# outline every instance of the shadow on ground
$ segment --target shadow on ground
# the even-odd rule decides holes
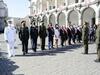
[[[78,48],[82,47],[82,44],[75,44],[77,45],[64,46],[63,48],[59,48],[48,50],[42,50],[44,51],[40,50],[42,51],[37,51],[36,53],[34,52],[30,52],[24,56],[22,55],[16,55],[16,57],[22,57],[20,56],[26,57],[30,56],[28,57],[33,56],[44,56],[49,55],[50,56],[54,56],[59,53],[73,52],[73,51],[78,49]],[[30,48],[29,51],[31,50]]]
[[[13,74],[14,71],[20,67],[14,63],[16,62],[9,60],[11,59],[7,59],[7,53],[3,52],[0,52],[0,75],[25,75],[23,74]]]
[[[18,68],[20,67],[14,64],[16,63],[14,62],[9,59],[4,58],[0,58],[0,75],[14,75],[13,72],[14,71]],[[23,74],[14,74],[17,75],[25,75]]]

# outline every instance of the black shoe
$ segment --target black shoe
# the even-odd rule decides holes
[[[82,53],[85,54],[89,54],[87,53]]]
[[[25,52],[23,52],[23,55],[25,55]]]
[[[27,54],[28,52],[29,51],[24,52]]]
[[[47,49],[44,48],[41,49],[42,51]]]
[[[31,49],[34,50],[34,48]]]
[[[53,46],[52,49],[55,49]]]
[[[33,51],[36,52],[36,50]]]
[[[100,59],[96,59],[95,62],[100,62]]]
[[[69,45],[72,45],[70,42]]]
[[[51,50],[51,48],[48,49]]]

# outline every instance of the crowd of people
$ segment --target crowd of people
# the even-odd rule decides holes
[[[22,25],[19,30],[18,32],[19,38],[22,43],[22,49],[23,55],[26,55],[28,52],[28,41],[30,37],[31,41],[32,49],[34,52],[37,52],[37,45],[38,37],[40,37],[40,40],[41,50],[45,50],[45,47],[46,37],[48,37],[48,48],[49,50],[54,48],[58,48],[59,47],[59,43],[58,45],[59,42],[61,47],[66,46],[66,43],[68,43],[68,45],[76,44],[77,43],[81,43],[83,42],[85,52],[83,53],[88,54],[88,41],[92,42],[93,40],[93,43],[96,39],[96,30],[100,27],[95,25],[89,25],[86,21],[85,24],[83,26],[73,25],[67,25],[67,28],[65,25],[61,26],[57,24],[56,25],[52,25],[52,23],[49,24],[47,28],[46,27],[43,22],[42,22],[40,26],[38,26],[34,23],[36,22],[31,23],[31,26],[29,27],[26,26],[26,21],[22,21],[21,24]],[[8,55],[9,57],[14,56],[15,56],[14,44],[16,39],[15,38],[16,30],[11,20],[8,21],[8,26],[5,28],[4,35],[6,41],[8,46]],[[96,45],[98,45],[98,49],[100,48],[99,43]],[[100,57],[99,55],[99,59],[100,61]],[[100,32],[100,30],[99,32],[98,35]],[[100,40],[100,37],[98,37],[99,38]],[[60,39],[60,43],[59,41]]]

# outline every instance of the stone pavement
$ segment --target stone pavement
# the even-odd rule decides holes
[[[70,46],[68,46],[61,48],[50,50],[41,51],[39,48],[37,53],[34,53],[31,49],[29,50],[29,54],[25,55],[27,56],[22,56],[21,48],[21,44],[19,40],[17,40],[16,47],[16,56],[9,59],[6,58],[7,54],[7,48],[3,38],[3,35],[0,35],[0,44],[1,42],[0,49],[1,47],[0,56],[1,56],[0,59],[0,75],[100,75],[100,63],[95,62],[94,60],[97,58],[96,53],[96,45],[94,44],[89,44],[89,54],[87,55],[83,54],[83,48],[81,44],[74,45]],[[30,44],[29,47],[30,48]]]

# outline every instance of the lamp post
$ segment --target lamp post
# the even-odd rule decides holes
[[[33,0],[28,0],[30,3],[29,8],[30,12],[29,17],[30,23],[31,25],[34,21],[35,23],[35,16],[33,16],[33,5],[31,1]]]
[[[5,20],[8,16],[8,12],[7,5],[2,1],[4,0],[1,0],[0,3],[0,32],[3,32],[4,28],[6,24],[5,21],[7,20]]]

